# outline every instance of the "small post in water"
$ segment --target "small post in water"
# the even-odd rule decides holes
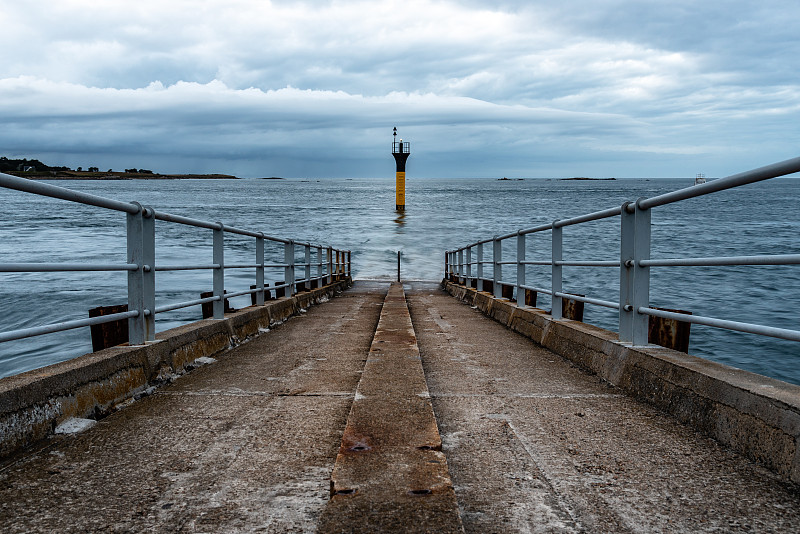
[[[400,282],[401,280],[401,251],[397,251],[397,281]]]

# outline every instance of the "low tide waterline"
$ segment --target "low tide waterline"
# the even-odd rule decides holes
[[[163,211],[273,235],[351,249],[355,279],[395,279],[398,250],[402,257],[401,277],[408,280],[442,280],[445,250],[497,235],[615,206],[640,197],[649,197],[691,185],[692,179],[626,179],[610,181],[455,179],[409,179],[406,184],[406,211],[395,211],[394,177],[378,179],[93,181],[59,181],[56,185],[125,201],[137,201]],[[652,258],[798,253],[800,180],[777,179],[654,209]],[[0,188],[5,215],[0,221],[0,262],[124,263],[126,254],[124,214]],[[696,314],[794,329],[799,329],[800,269],[796,266],[651,268],[651,302],[654,306],[687,310]],[[103,273],[0,273],[0,332],[86,317],[89,308],[126,302],[126,275],[121,272]],[[800,385],[800,343],[692,325],[690,353]],[[81,355],[92,350],[88,327],[66,332],[0,344],[0,376],[8,376]],[[157,222],[157,265],[211,263],[211,231]],[[611,260],[619,258],[619,220],[613,219],[564,228],[564,259]],[[610,301],[618,299],[619,269],[564,267],[564,290]],[[211,271],[181,271],[157,273],[157,305],[195,299],[211,287]],[[226,237],[226,264],[254,262],[253,239]],[[200,319],[200,306],[157,315],[158,331]],[[617,331],[617,311],[587,305],[584,321]],[[253,268],[226,271],[226,288],[231,292],[244,290],[254,283]],[[529,235],[527,259],[549,259],[550,233]],[[528,284],[549,288],[550,268],[530,266],[527,271]],[[282,261],[282,250],[267,247],[268,260]],[[513,259],[516,246],[510,239],[503,248],[504,257]],[[267,272],[268,283],[284,279],[281,270]],[[232,299],[234,308],[249,305],[248,296]],[[503,278],[513,282],[516,271],[508,265]],[[538,306],[549,310],[549,298],[540,294]]]

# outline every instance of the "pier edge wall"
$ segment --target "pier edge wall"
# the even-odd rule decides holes
[[[312,305],[325,301],[353,283],[348,277],[321,288],[266,302],[264,306],[251,306],[226,314],[223,320],[206,319],[158,333],[154,342],[141,346],[116,346],[35,370],[0,379],[0,459],[52,434],[59,423],[71,418],[98,419],[194,368],[197,358],[216,356],[259,334],[259,330],[281,323]]]
[[[655,345],[636,347],[619,341],[616,333],[585,323],[569,320],[555,320],[543,310],[535,308],[517,308],[516,303],[445,280],[442,284],[443,289],[458,299],[478,309],[484,314],[542,346],[568,359],[628,393],[651,404],[792,482],[800,483],[800,386],[795,385]]]

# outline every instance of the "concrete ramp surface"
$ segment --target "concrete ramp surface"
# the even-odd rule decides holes
[[[594,532],[797,532],[800,524],[800,493],[797,486],[758,466],[509,330],[441,291],[436,284],[408,283],[403,287],[382,282],[357,282],[350,290],[236,348],[79,433],[56,435],[0,463],[0,532]]]

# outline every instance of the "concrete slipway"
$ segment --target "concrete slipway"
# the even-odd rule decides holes
[[[0,531],[7,532],[531,532],[796,532],[800,530],[800,490],[787,477],[765,469],[606,382],[444,293],[437,284],[406,283],[404,304],[399,285],[386,297],[389,283],[359,282],[340,296],[295,317],[103,419],[78,434],[51,436],[0,463]]]

